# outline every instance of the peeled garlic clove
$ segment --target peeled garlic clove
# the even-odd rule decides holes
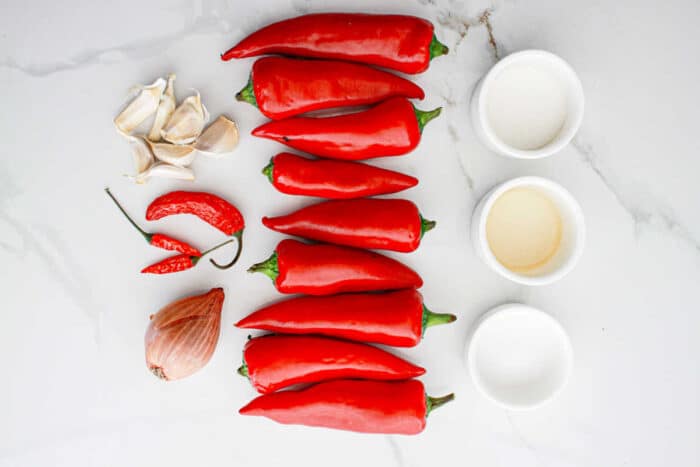
[[[203,129],[209,118],[209,114],[201,103],[200,94],[198,93],[185,99],[175,110],[161,132],[162,137],[167,141],[176,144],[189,144],[196,140],[202,132]]]
[[[152,141],[159,141],[161,138],[161,130],[170,118],[176,106],[176,101],[174,93],[174,81],[176,77],[175,73],[168,76],[167,86],[163,95],[157,108],[156,115],[151,129],[148,135],[148,139]]]
[[[150,149],[150,151],[155,158],[163,162],[180,167],[185,167],[191,164],[196,154],[193,147],[189,145],[177,145],[169,143],[155,143],[143,138],[142,140]]]
[[[233,152],[238,143],[239,137],[238,129],[236,123],[228,119],[222,115],[217,118],[202,134],[197,140],[194,147],[203,154],[214,157],[220,157],[226,154]]]
[[[154,162],[154,156],[150,147],[142,138],[129,136],[128,138],[130,143],[137,176],[146,171]]]
[[[152,316],[145,337],[145,355],[148,368],[158,378],[169,381],[184,378],[198,371],[208,363],[215,349],[219,337],[222,306],[224,299],[223,288],[214,288],[206,294],[188,297],[171,303]]]
[[[132,177],[136,183],[141,184],[146,183],[151,177],[165,178],[194,181],[194,172],[188,168],[176,166],[162,162],[156,162],[143,172]]]
[[[155,82],[150,85],[137,87],[139,93],[114,120],[114,124],[119,132],[125,135],[130,135],[132,131],[156,111],[167,82],[159,77]]]

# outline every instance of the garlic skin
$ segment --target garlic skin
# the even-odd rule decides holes
[[[169,142],[176,144],[188,144],[193,142],[198,138],[209,119],[208,112],[201,102],[200,94],[197,91],[195,95],[187,97],[175,110],[161,132],[162,138]]]
[[[137,176],[145,172],[154,162],[154,156],[151,149],[141,137],[127,136],[131,147],[136,173]]]
[[[137,127],[149,117],[156,112],[166,85],[166,81],[160,77],[152,85],[140,86],[134,88],[139,90],[138,94],[114,120],[115,126],[119,132],[126,136],[130,135],[136,127]]]
[[[156,162],[143,172],[131,178],[138,184],[146,183],[152,177],[161,178],[180,179],[178,180],[194,181],[195,179],[194,172],[188,168],[176,166],[163,162]]]
[[[212,157],[221,157],[234,151],[239,142],[239,132],[236,123],[221,115],[209,126],[206,129],[197,140],[194,146],[197,151],[205,155]]]
[[[148,135],[148,139],[152,141],[159,141],[161,138],[161,130],[170,118],[176,106],[176,99],[174,93],[174,82],[176,78],[176,74],[169,74],[167,80],[167,86],[158,106],[152,127]]]
[[[163,380],[170,381],[184,378],[198,371],[208,363],[216,347],[220,332],[221,312],[224,299],[223,288],[215,288],[204,294],[185,298],[171,303],[150,317],[150,322],[145,335],[145,354],[147,367],[154,375]]]
[[[153,157],[163,162],[180,167],[188,167],[193,161],[196,154],[193,147],[189,145],[176,145],[169,143],[162,143],[152,142],[147,139],[141,139],[148,147]]]

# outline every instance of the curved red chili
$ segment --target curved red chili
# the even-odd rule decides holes
[[[257,60],[253,66],[248,84],[236,96],[237,100],[247,102],[257,107],[267,117],[273,119],[281,119],[311,111],[339,107],[367,105],[377,103],[392,97],[424,98],[424,91],[412,82],[387,72],[362,65],[344,62],[319,60],[313,61],[281,57],[267,57]]]
[[[243,365],[238,369],[239,374],[247,377],[258,392],[269,393],[295,384],[314,383],[327,380],[344,378],[386,380],[401,380],[419,376],[425,373],[425,369],[378,348],[365,344],[340,340],[326,337],[270,335],[251,339],[246,343],[243,353]]]
[[[418,434],[426,427],[426,419],[433,410],[454,399],[454,393],[441,397],[431,397],[426,394],[423,384],[417,380],[410,380],[398,382],[352,380],[336,380],[317,384],[301,390],[290,390],[261,395],[239,410],[240,415],[263,416],[282,424],[293,424],[328,428],[367,433],[402,434]]]
[[[253,130],[253,135],[274,140],[293,148],[319,156],[337,159],[356,160],[378,157],[403,155],[414,149],[419,143],[422,131],[425,125],[440,114],[441,107],[430,111],[417,110],[407,99],[397,97],[388,100],[364,111],[330,117],[295,117],[266,123]]]
[[[278,54],[320,58],[326,58],[367,63],[412,74],[424,71],[428,68],[431,59],[448,53],[449,49],[438,41],[434,34],[434,26],[429,22],[418,17],[399,15],[379,15],[344,13],[325,13],[300,16],[271,24],[248,36],[220,57],[225,61],[235,58],[241,58],[267,54]]]
[[[360,248],[392,250],[402,252],[410,252],[417,249],[425,232],[435,227],[436,223],[423,218],[413,202],[402,199],[368,199],[361,199],[325,201],[302,208],[288,215],[276,217],[263,217],[262,224],[273,230],[314,240]]]
[[[254,312],[236,323],[238,328],[257,329],[290,334],[311,334],[331,336],[357,341],[368,342],[400,347],[411,347],[418,344],[428,327],[452,322],[456,319],[456,315],[432,312],[424,304],[420,293],[412,289],[408,289],[385,293],[363,293],[343,294],[324,297],[297,297],[271,304]]]
[[[232,238],[202,253],[198,256],[194,256],[186,254],[182,254],[170,257],[148,266],[141,271],[141,273],[158,274],[165,274],[183,271],[194,267],[199,261],[203,257],[209,253],[233,241]]]
[[[275,188],[283,193],[294,195],[302,195],[334,199],[350,199],[398,192],[412,187],[418,184],[418,179],[401,173],[365,164],[353,162],[319,159],[309,159],[289,153],[281,153],[271,159],[263,171]]]
[[[423,282],[418,274],[400,262],[374,252],[353,248],[321,244],[306,244],[295,240],[287,239],[278,244],[274,254],[266,261],[253,265],[248,272],[260,272],[270,277],[278,290],[283,293],[301,293],[311,295],[329,295],[344,292],[358,292],[422,287]]]

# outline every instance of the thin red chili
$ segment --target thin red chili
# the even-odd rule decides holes
[[[220,269],[226,269],[234,265],[239,258],[242,251],[242,236],[245,225],[243,217],[238,209],[230,203],[218,196],[209,193],[201,192],[175,191],[156,198],[148,207],[146,213],[146,219],[150,221],[157,220],[170,215],[181,214],[191,214],[196,216],[228,235],[232,236],[237,239],[238,243],[237,253],[232,261],[225,265],[220,265],[213,260],[209,261]]]
[[[269,305],[254,312],[236,323],[238,328],[256,329],[289,334],[315,334],[400,347],[411,347],[418,344],[428,327],[452,322],[456,319],[456,315],[432,312],[424,304],[420,293],[412,289],[383,293],[366,293],[344,294],[325,297],[296,297]]]
[[[238,373],[247,377],[259,393],[269,393],[296,384],[314,383],[328,380],[345,378],[383,380],[404,380],[424,374],[424,369],[383,350],[363,343],[351,342],[326,337],[270,335],[251,339],[246,343],[243,354],[243,365],[238,369]]]
[[[201,256],[200,250],[182,241],[176,239],[164,234],[156,233],[150,233],[146,232],[134,222],[108,188],[104,188],[106,192],[129,222],[144,238],[150,245],[166,250],[177,251],[190,256]]]
[[[374,252],[353,248],[321,244],[306,244],[295,240],[287,239],[278,244],[274,254],[268,259],[249,268],[248,272],[260,272],[270,277],[278,290],[283,293],[301,293],[311,295],[329,295],[344,292],[358,292],[422,287],[423,281],[417,273],[400,262]]]
[[[321,427],[367,433],[402,434],[418,434],[425,428],[427,416],[436,408],[454,399],[454,393],[441,397],[431,397],[426,394],[423,384],[417,380],[410,380],[397,382],[351,380],[336,380],[317,384],[302,390],[290,390],[261,395],[239,410],[242,415],[264,416],[279,423]]]
[[[141,273],[158,274],[166,274],[183,271],[194,267],[199,261],[203,257],[209,253],[233,241],[233,239],[230,239],[204,252],[199,256],[194,256],[186,254],[182,254],[170,257],[148,266],[141,271]]]
[[[247,102],[259,108],[264,115],[272,119],[281,119],[312,111],[337,107],[368,105],[377,103],[392,97],[424,98],[424,91],[412,82],[387,72],[362,65],[344,62],[319,60],[313,61],[279,57],[266,57],[256,61],[253,66],[248,84],[236,96],[237,100]]]
[[[334,199],[350,199],[398,192],[412,187],[418,184],[418,180],[413,177],[397,172],[355,162],[318,159],[309,159],[289,153],[280,153],[272,159],[263,171],[275,188],[283,193],[294,195],[302,195]]]
[[[403,155],[414,149],[419,143],[424,126],[441,113],[441,107],[430,111],[417,110],[406,98],[393,98],[364,111],[330,117],[295,117],[266,123],[253,130],[253,135],[274,140],[293,148],[323,157],[348,160],[359,160],[377,157]]]
[[[284,216],[274,217],[263,217],[262,221],[265,226],[279,232],[325,242],[362,248],[390,250],[404,252],[410,252],[417,249],[425,232],[435,227],[436,223],[423,218],[415,204],[410,201],[402,199],[368,199],[361,199],[326,201],[311,205]]]
[[[421,18],[401,15],[378,15],[343,13],[327,13],[300,16],[271,24],[251,34],[221,56],[223,61],[266,54],[277,54],[321,58],[326,58],[367,63],[412,74],[423,72],[428,68],[431,59],[448,53],[450,49],[438,41],[434,34],[434,28],[431,23]]]

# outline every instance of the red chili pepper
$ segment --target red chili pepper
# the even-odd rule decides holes
[[[198,256],[193,256],[186,254],[182,254],[170,257],[146,267],[140,273],[161,274],[165,274],[177,272],[192,268],[197,264],[200,259],[209,253],[233,241],[233,239],[230,239],[204,252]]]
[[[293,195],[303,195],[334,199],[345,199],[358,198],[401,191],[417,185],[419,180],[411,176],[361,163],[320,159],[312,160],[289,153],[280,153],[272,159],[262,171],[280,192]]]
[[[362,65],[336,61],[317,60],[313,61],[279,57],[267,57],[255,61],[247,86],[235,95],[238,100],[247,102],[259,108],[264,115],[275,120],[289,117],[311,111],[338,107],[367,105],[377,103],[392,97],[424,98],[424,91],[412,82],[387,72]]]
[[[436,408],[454,399],[454,394],[435,398],[427,395],[422,383],[417,380],[394,382],[351,380],[336,380],[317,384],[302,390],[291,390],[261,395],[239,410],[242,415],[264,416],[279,423],[321,427],[367,433],[402,434],[418,434],[425,428],[427,416]]]
[[[325,201],[305,207],[285,216],[273,217],[263,217],[262,223],[269,228],[279,232],[325,242],[362,248],[390,250],[404,252],[410,252],[417,249],[425,232],[435,227],[436,223],[425,219],[421,216],[415,204],[410,201],[402,199],[366,199]]]
[[[245,346],[243,354],[243,365],[238,369],[238,373],[247,377],[258,392],[265,394],[294,384],[313,383],[328,380],[345,378],[383,380],[404,380],[424,374],[425,369],[370,345],[325,337],[270,335],[249,340]]]
[[[177,251],[190,256],[201,256],[201,252],[196,248],[184,242],[163,234],[146,232],[134,222],[132,218],[127,213],[108,188],[104,188],[106,192],[129,222],[144,238],[150,245],[166,250]]]
[[[366,293],[344,294],[325,297],[297,297],[269,305],[254,312],[236,323],[238,328],[257,329],[290,334],[317,334],[338,337],[357,341],[370,342],[399,347],[411,347],[417,345],[428,327],[452,322],[456,320],[456,315],[431,312],[424,304],[420,293],[412,289],[386,293]]]
[[[152,201],[146,212],[146,219],[150,221],[157,220],[170,215],[181,214],[193,214],[226,234],[235,237],[238,242],[238,250],[233,260],[225,265],[220,265],[213,260],[209,260],[212,264],[221,269],[227,269],[236,263],[242,251],[242,236],[245,225],[244,220],[239,210],[229,202],[213,194],[201,192],[175,191],[161,196]]]
[[[423,282],[419,275],[402,263],[374,252],[340,246],[320,244],[306,244],[295,240],[287,239],[278,244],[275,252],[267,261],[253,265],[248,272],[261,272],[270,277],[278,290],[283,293],[301,293],[311,295],[328,295],[344,292],[356,292],[421,287]]]
[[[430,111],[422,111],[414,108],[410,102],[403,98],[392,98],[367,110],[354,113],[322,118],[316,117],[296,117],[269,122],[253,130],[253,135],[274,140],[293,148],[319,156],[337,159],[356,160],[378,157],[403,155],[414,149],[418,144],[425,124],[440,114],[441,107]]]
[[[242,58],[267,54],[279,54],[362,62],[413,74],[425,71],[428,67],[431,59],[448,53],[449,49],[438,41],[434,34],[434,27],[430,22],[417,17],[398,15],[380,15],[336,13],[306,15],[271,24],[250,35],[220,57],[225,61],[235,58]]]

